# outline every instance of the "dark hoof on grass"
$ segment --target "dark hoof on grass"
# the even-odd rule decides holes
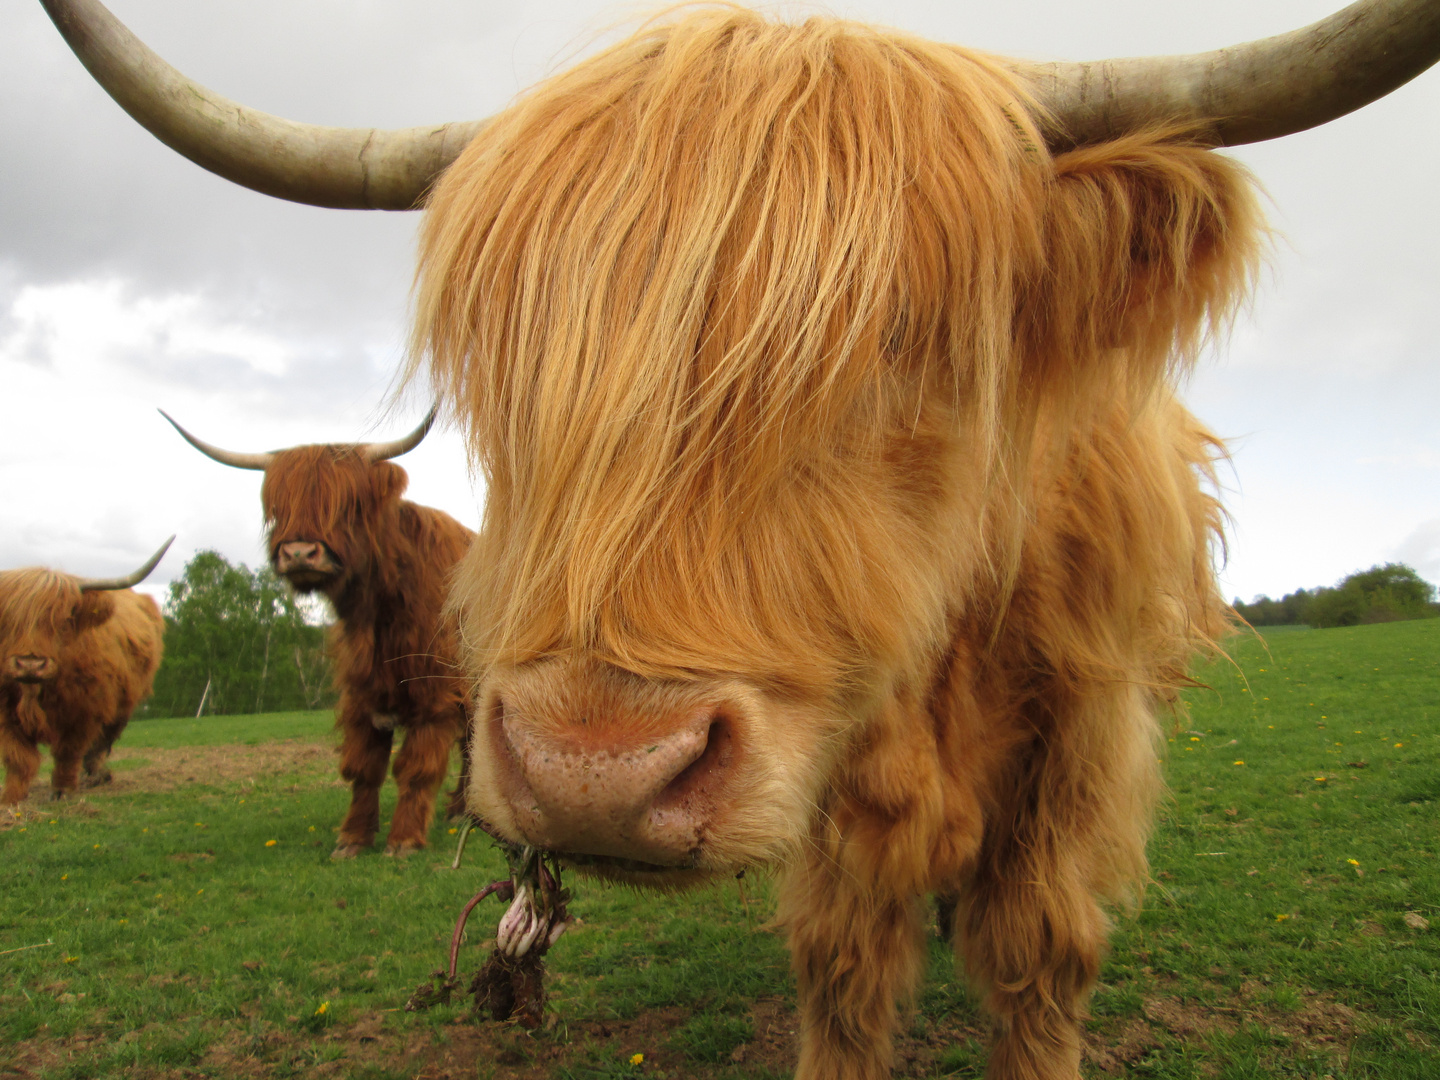
[[[60,801],[66,798],[69,793],[67,789],[52,789],[50,799],[52,802],[56,801]]]
[[[389,857],[406,858],[420,850],[422,846],[412,841],[392,842],[384,848],[384,855]]]
[[[352,843],[347,844],[341,843],[332,851],[331,860],[353,859],[371,845],[366,844]]]

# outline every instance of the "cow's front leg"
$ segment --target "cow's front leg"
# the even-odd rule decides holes
[[[78,786],[82,756],[89,740],[73,731],[66,731],[61,734],[51,746],[51,753],[53,765],[51,779],[51,798],[58,800],[75,791]]]
[[[5,781],[3,791],[0,795],[0,805],[14,806],[24,801],[40,766],[41,758],[37,742],[25,735],[0,725],[0,755],[3,759],[5,770]]]
[[[882,1080],[890,1074],[900,1002],[912,996],[921,974],[924,950],[922,896],[891,897],[873,883],[858,881],[818,855],[788,873],[782,882],[781,906],[799,989],[801,1023],[798,1080]]]
[[[387,855],[405,856],[426,845],[437,792],[448,770],[451,754],[457,735],[457,726],[452,722],[429,721],[410,728],[405,735],[404,742],[396,758],[393,771],[400,792],[385,851]]]
[[[352,858],[373,844],[379,827],[379,793],[388,769],[393,733],[390,727],[376,723],[374,713],[361,703],[341,699],[339,725],[342,731],[340,773],[352,785],[352,802],[342,825],[332,858]]]
[[[985,1006],[996,1028],[986,1080],[1079,1080],[1082,1047],[1081,1029],[1106,942],[1107,919],[1090,893],[1055,866],[1037,866],[1036,852],[1016,852],[1017,858],[993,865],[974,882],[956,917],[956,943],[969,973],[985,991]],[[1053,862],[1067,861],[1058,851]]]
[[[84,786],[89,787],[98,786],[111,782],[112,776],[108,762],[113,745],[125,728],[129,719],[127,715],[114,721],[104,727],[85,752],[82,764]]]

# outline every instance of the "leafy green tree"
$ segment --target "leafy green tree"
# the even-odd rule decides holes
[[[1295,591],[1277,601],[1262,595],[1248,604],[1235,600],[1236,611],[1253,626],[1308,624],[1318,628],[1347,626],[1440,616],[1440,606],[1435,603],[1436,589],[1412,568],[1402,563],[1387,563],[1348,575],[1335,586]]]
[[[1309,609],[1307,621],[1315,627],[1336,627],[1434,617],[1440,613],[1434,601],[1435,587],[1421,578],[1415,570],[1405,564],[1387,563],[1348,575],[1333,589],[1319,590]]]
[[[325,628],[311,624],[304,609],[268,566],[254,572],[243,564],[233,565],[215,551],[201,551],[187,564],[181,576],[171,584],[165,611],[167,619],[165,653],[148,714],[160,716],[263,712],[322,707],[333,701],[324,644]]]

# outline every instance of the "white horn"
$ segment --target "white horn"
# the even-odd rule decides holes
[[[148,561],[128,576],[113,579],[83,578],[76,580],[81,592],[118,590],[130,588],[144,580],[156,567],[176,538],[172,534]]]
[[[436,417],[438,406],[432,406],[421,424],[409,434],[399,439],[387,442],[361,444],[359,449],[372,463],[387,460],[401,455],[415,448],[424,438],[433,425]]]
[[[275,452],[251,453],[232,452],[222,449],[197,438],[180,425],[162,409],[156,409],[185,440],[198,450],[215,461],[237,468],[262,471],[268,468],[274,462]]]

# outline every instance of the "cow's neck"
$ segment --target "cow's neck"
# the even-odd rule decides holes
[[[378,573],[372,571],[361,577],[347,577],[343,585],[329,597],[338,618],[348,626],[358,630],[365,629],[380,636],[395,610],[403,605],[402,590],[396,582],[388,582]]]

